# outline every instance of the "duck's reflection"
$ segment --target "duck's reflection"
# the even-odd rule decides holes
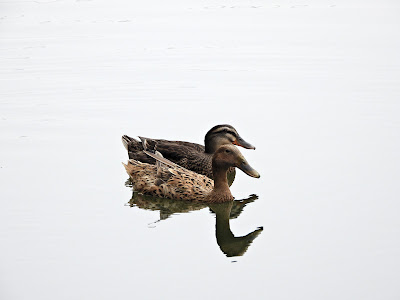
[[[239,237],[235,237],[230,228],[230,220],[232,217],[232,211],[233,205],[236,201],[226,203],[216,204],[209,205],[210,209],[216,214],[216,236],[217,242],[222,252],[223,252],[229,257],[238,256],[242,256],[247,250],[250,245],[257,236],[262,232],[263,228],[261,226],[255,230],[244,236]],[[239,213],[236,217],[240,214],[244,206],[239,206]]]
[[[130,200],[127,205],[133,207],[137,207],[141,209],[156,211],[160,211],[160,218],[157,222],[168,218],[177,213],[185,213],[202,209],[208,207],[212,213],[216,214],[216,240],[222,252],[228,257],[241,256],[245,253],[255,238],[262,232],[263,228],[260,227],[246,235],[245,236],[235,237],[230,228],[230,219],[238,218],[246,205],[253,202],[258,199],[258,195],[250,195],[247,199],[239,200],[218,204],[207,204],[184,201],[172,200],[145,195],[134,192]]]

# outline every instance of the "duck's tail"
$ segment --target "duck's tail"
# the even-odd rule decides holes
[[[130,175],[130,172],[131,168],[129,168],[129,164],[126,164],[122,162],[123,165],[127,173]]]
[[[122,163],[128,174],[130,175],[135,167],[142,163],[133,159],[129,159],[127,163],[128,164]]]
[[[126,135],[123,135],[122,138],[122,142],[125,148],[129,151],[129,144],[131,144],[133,142],[139,143],[139,141],[137,141],[137,140]]]

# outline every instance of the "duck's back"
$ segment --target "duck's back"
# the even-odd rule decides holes
[[[212,154],[205,153],[205,149],[204,146],[198,144],[181,141],[171,141],[159,139],[141,138],[146,141],[150,149],[154,149],[160,152],[167,159],[187,169],[206,176],[212,179]],[[143,143],[127,136],[123,136],[123,142],[128,151],[129,158],[154,165],[155,160],[143,153]]]
[[[213,190],[213,181],[205,176],[191,171],[180,168],[157,167],[156,165],[138,162],[139,161],[131,160],[125,167],[133,182],[133,189],[141,193],[165,198],[196,201],[201,201]]]

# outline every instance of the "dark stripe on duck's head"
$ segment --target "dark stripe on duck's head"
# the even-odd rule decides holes
[[[239,135],[238,134],[236,130],[233,126],[227,124],[223,124],[221,125],[217,125],[213,127],[213,128],[209,130],[206,136],[212,134],[230,133],[231,134],[237,136],[235,135]]]
[[[240,136],[234,127],[230,125],[226,124],[217,125],[210,129],[207,133],[205,137],[205,152],[211,154],[215,152],[220,146],[227,144],[234,144],[249,149],[255,149],[255,147],[246,141],[242,138]]]

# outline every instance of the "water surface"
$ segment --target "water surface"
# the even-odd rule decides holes
[[[0,141],[0,295],[2,299],[200,299],[222,297],[233,299],[398,299],[399,257],[399,153],[400,73],[399,4],[393,0],[380,3],[369,1],[279,1],[272,3],[261,1],[177,1],[140,3],[136,1],[15,1],[0,3]],[[220,123],[232,124],[244,139],[256,146],[256,150],[241,150],[248,161],[261,175],[260,179],[251,178],[239,171],[231,189],[239,204],[234,216],[229,208],[181,208],[177,212],[166,206],[154,210],[132,204],[132,190],[124,184],[127,177],[121,162],[128,159],[120,139],[123,134],[189,141],[201,143],[207,130]],[[227,256],[224,242],[253,233],[257,235],[240,256]],[[244,206],[239,201],[255,194],[258,198]]]

